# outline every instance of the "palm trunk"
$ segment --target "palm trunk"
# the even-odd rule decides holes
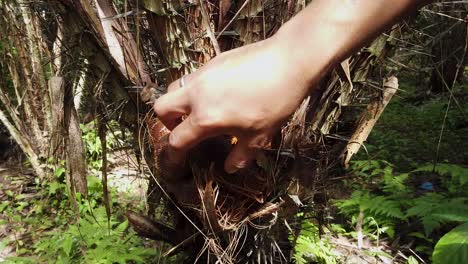
[[[279,238],[285,229],[284,220],[294,217],[294,203],[286,206],[279,200],[288,200],[288,194],[297,196],[302,200],[309,196],[309,201],[323,197],[315,197],[317,189],[322,189],[331,175],[352,157],[363,143],[372,129],[381,112],[397,88],[393,85],[387,89],[382,87],[384,76],[377,76],[377,82],[371,82],[374,62],[383,60],[392,47],[391,36],[381,36],[359,55],[347,59],[332,72],[305,102],[285,129],[274,147],[290,151],[294,154],[295,159],[274,155],[263,161],[263,170],[247,172],[236,176],[234,181],[220,170],[212,169],[208,164],[222,160],[222,156],[214,157],[209,149],[223,149],[227,153],[221,139],[196,148],[192,153],[191,164],[196,164],[189,171],[189,176],[183,176],[184,172],[165,166],[162,161],[165,147],[161,137],[159,124],[152,125],[153,146],[159,168],[158,175],[162,183],[181,205],[198,208],[198,218],[195,222],[204,234],[193,240],[194,244],[204,241],[210,255],[222,262],[234,262],[233,256],[240,252],[253,254],[251,258],[243,258],[242,262],[273,258],[274,262],[288,261],[281,256],[288,256],[288,252],[281,253],[276,241],[270,237]],[[168,83],[210,59],[214,54],[217,46],[228,49],[258,41],[270,36],[295,13],[306,6],[298,1],[266,3],[262,1],[249,1],[232,3],[228,1],[197,2],[189,6],[183,6],[177,1],[144,1],[144,7],[151,12],[148,16],[148,28],[167,70],[162,78]],[[182,239],[198,231],[184,216],[177,216],[177,228]],[[268,223],[273,212],[290,211],[273,224],[269,223],[272,232],[260,231],[246,223],[253,221],[258,224]],[[370,105],[368,110],[354,106],[358,100]],[[242,248],[233,246],[245,236],[249,238]],[[209,35],[214,31],[218,37],[217,43]],[[204,6],[210,6],[208,14],[204,14]],[[241,191],[237,190],[231,186],[242,186]],[[271,186],[267,182],[277,182]],[[248,235],[242,233],[246,228]],[[344,116],[348,111],[353,114]],[[195,246],[192,250],[202,249]]]
[[[79,127],[79,122],[73,102],[73,86],[76,67],[78,57],[71,56],[64,51],[65,45],[75,45],[79,42],[71,43],[73,38],[62,38],[62,29],[69,33],[68,27],[73,25],[61,25],[62,19],[57,22],[60,26],[55,43],[61,43],[59,47],[55,47],[55,52],[46,48],[50,46],[43,37],[43,32],[53,21],[40,22],[40,13],[33,4],[26,4],[13,1],[5,1],[0,5],[2,32],[0,39],[7,46],[1,51],[4,56],[11,56],[5,63],[8,69],[6,80],[11,77],[12,85],[0,86],[1,101],[6,111],[2,116],[2,122],[7,126],[10,133],[30,160],[33,167],[38,176],[44,180],[49,173],[44,163],[49,162],[57,166],[65,150],[68,169],[69,189],[87,195],[86,168],[84,148]],[[60,75],[66,73],[70,74],[66,83]],[[8,99],[13,90],[15,95],[13,100]],[[56,77],[46,77],[55,73]],[[55,59],[55,64],[51,63]]]
[[[52,66],[54,78],[45,77],[41,62],[45,53],[37,27],[41,24],[36,21],[26,28],[24,19],[32,19],[27,7],[21,9],[23,20],[19,21],[13,10],[17,2],[11,1],[0,5],[2,14],[1,29],[8,35],[0,35],[0,39],[18,50],[7,64],[13,87],[1,87],[4,94],[15,94],[17,99],[14,103],[1,98],[6,114],[0,111],[0,120],[9,126],[12,133],[39,170],[41,157],[46,157],[38,141],[43,142],[51,136],[54,150],[62,148],[67,158],[70,189],[85,193],[85,166],[78,117],[73,101],[73,88],[86,72],[83,86],[102,110],[117,106],[113,111],[116,115],[97,114],[116,119],[123,125],[131,129],[137,140],[142,140],[143,154],[149,167],[156,177],[151,179],[149,192],[158,194],[148,198],[158,200],[162,197],[172,202],[148,201],[150,218],[158,205],[171,212],[171,227],[153,223],[146,218],[130,213],[132,222],[142,235],[179,245],[195,259],[201,249],[207,249],[203,257],[230,263],[237,261],[248,262],[287,262],[292,245],[278,246],[277,239],[287,240],[288,231],[284,222],[294,218],[299,205],[287,197],[296,197],[304,203],[323,199],[316,190],[324,190],[329,177],[348,161],[365,140],[389,99],[388,94],[382,94],[381,84],[385,76],[374,76],[374,62],[383,60],[392,47],[391,36],[382,36],[361,53],[346,60],[327,76],[316,90],[304,102],[274,143],[275,153],[266,153],[256,169],[240,172],[234,177],[227,175],[217,167],[231,147],[226,138],[211,139],[194,149],[190,159],[191,168],[168,168],[163,162],[166,145],[160,124],[140,99],[150,99],[160,82],[164,86],[199,67],[220,52],[267,38],[276,32],[282,24],[306,5],[303,1],[265,1],[257,0],[234,2],[229,0],[197,1],[187,5],[178,0],[142,1],[142,6],[134,6],[139,1],[130,1],[124,10],[117,10],[111,0],[59,0],[48,6],[58,15],[58,31],[55,37],[62,39],[50,53],[57,55]],[[125,87],[145,88],[149,95],[140,97],[130,94]],[[50,102],[44,99],[44,94],[33,90],[35,83],[50,93]],[[26,31],[29,42],[16,37],[9,41],[8,36],[19,36],[18,30]],[[161,234],[171,232],[171,239],[166,239]],[[23,127],[32,127],[33,133],[26,131]],[[143,137],[141,131],[150,133],[149,137]],[[370,107],[356,107],[357,102]],[[33,54],[29,60],[26,50]],[[59,133],[58,123],[64,126]],[[25,115],[29,121],[20,121]],[[237,243],[246,239],[245,245]],[[20,113],[13,112],[19,106]]]

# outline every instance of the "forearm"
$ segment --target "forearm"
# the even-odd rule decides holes
[[[284,25],[274,37],[286,48],[293,64],[291,66],[302,70],[304,78],[311,83],[316,83],[317,79],[333,65],[343,60],[387,28],[405,14],[432,1],[424,0],[395,0],[391,1],[385,0],[313,0],[310,5]]]
[[[180,79],[169,86],[169,92],[156,101],[154,107],[159,119],[172,130],[169,139],[171,162],[180,164],[188,150],[206,138],[222,135],[235,135],[239,140],[226,159],[225,170],[230,173],[246,166],[255,156],[258,150],[267,146],[271,138],[297,108],[309,91],[332,65],[341,61],[374,37],[406,12],[413,10],[427,1],[417,0],[313,0],[311,4],[282,27],[279,32],[269,39],[234,49],[217,56],[194,73],[185,76],[185,86],[181,88]]]

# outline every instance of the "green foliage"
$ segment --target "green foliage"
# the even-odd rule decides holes
[[[342,214],[351,216],[351,223],[355,226],[359,212],[362,211],[364,216],[363,223],[363,230],[369,235],[377,239],[382,233],[386,233],[389,237],[394,237],[395,229],[395,219],[404,219],[404,216],[401,210],[398,202],[384,196],[373,195],[367,192],[363,192],[358,190],[353,192],[350,199],[344,200],[336,201],[336,205]]]
[[[101,142],[97,132],[97,129],[95,127],[95,122],[91,122],[87,124],[80,124],[80,128],[82,132],[82,137],[85,144],[86,150],[89,157],[91,157],[98,158],[101,154],[102,153]]]
[[[442,189],[438,192],[434,193],[426,193],[423,195],[412,199],[411,205],[407,210],[407,216],[410,217],[416,216],[420,219],[423,225],[426,235],[429,235],[434,229],[439,227],[443,224],[468,221],[468,192],[465,179],[468,177],[468,169],[455,164],[438,164],[437,166],[429,165],[422,166],[414,170],[412,173],[418,173],[422,172],[431,176],[436,175]]]
[[[126,221],[119,223],[113,215],[108,223],[105,207],[99,207],[94,210],[92,215],[86,215],[78,220],[76,224],[70,225],[62,232],[53,231],[49,233],[34,246],[34,251],[41,262],[56,258],[57,263],[146,263],[148,257],[154,255],[156,251],[144,248],[140,239],[127,230],[128,222]]]
[[[411,257],[408,257],[407,264],[419,264],[418,260],[414,257],[413,256],[409,256]]]
[[[404,216],[400,208],[400,203],[385,196],[373,195],[368,192],[364,192],[359,190],[355,190],[352,194],[350,199],[342,200],[336,202],[336,206],[344,213],[358,213],[360,209],[366,214],[371,214],[376,216],[396,218],[399,219],[404,219]]]
[[[87,124],[80,124],[80,128],[82,132],[83,141],[85,145],[86,153],[88,164],[91,168],[95,170],[99,170],[102,165],[102,161],[101,157],[102,155],[102,144],[98,134],[98,130],[96,126],[96,122],[91,122]],[[118,125],[116,122],[111,122],[107,125],[113,133],[107,133],[106,140],[106,146],[109,150],[122,143],[119,137],[123,133],[114,131]]]
[[[301,230],[299,235],[295,241],[296,241],[293,258],[296,264],[303,264],[312,262],[316,263],[320,263],[331,264],[339,263],[339,257],[333,252],[333,248],[329,242],[325,239],[321,239],[319,235],[319,231],[317,226],[308,220],[304,220],[301,225]]]
[[[349,182],[354,188],[359,190],[363,187],[366,189],[379,189],[393,198],[406,197],[411,191],[406,184],[409,174],[407,173],[398,174],[394,172],[393,165],[386,161],[380,160],[360,160],[351,162],[351,171],[353,175],[357,176],[359,181]]]
[[[457,264],[464,264],[468,259],[468,221],[450,231],[441,238],[436,245],[433,253],[432,258],[434,264],[442,264],[446,263]]]
[[[418,167],[415,172],[419,171],[424,172],[434,172],[442,176],[447,176],[451,177],[449,183],[454,183],[446,187],[450,190],[448,191],[453,193],[462,190],[464,191],[468,183],[468,169],[458,165],[454,164],[448,164],[444,163],[442,164],[437,164],[437,166],[429,165]]]
[[[441,194],[433,193],[427,193],[422,196],[418,197],[413,200],[413,205],[407,209],[406,216],[409,217],[416,217],[420,219],[423,225],[426,235],[429,235],[434,229],[439,227],[445,223],[468,221],[468,198],[459,197],[455,198],[448,198]]]
[[[88,164],[92,169],[98,170],[102,165],[102,159],[100,158],[102,153],[102,144],[95,127],[95,122],[91,122],[87,124],[79,124],[82,132],[82,138],[85,145],[86,153]]]
[[[0,212],[5,216],[6,222],[13,226],[15,232],[21,232],[26,228],[33,230],[49,230],[45,232],[41,231],[32,233],[33,243],[21,240],[7,241],[0,241],[3,246],[12,245],[17,248],[16,252],[20,256],[7,259],[7,263],[48,263],[52,260],[56,263],[147,263],[160,252],[156,249],[145,247],[142,240],[128,227],[128,222],[122,220],[124,219],[116,201],[111,201],[112,209],[112,214],[108,220],[105,209],[102,205],[103,201],[102,186],[101,181],[96,177],[92,176],[88,177],[89,196],[85,199],[78,194],[77,199],[79,203],[78,215],[71,209],[65,184],[62,177],[62,168],[56,168],[55,173],[56,179],[51,182],[45,182],[38,186],[39,199],[28,202],[23,201],[23,195],[8,191],[9,199],[0,203]]]
[[[349,199],[336,200],[335,204],[341,213],[350,218],[350,222],[354,227],[359,211],[364,214],[363,230],[366,235],[378,239],[380,234],[384,233],[391,237],[395,235],[395,226],[408,226],[412,231],[407,235],[423,241],[415,249],[430,254],[433,241],[430,237],[434,235],[434,230],[438,230],[437,234],[454,224],[468,221],[468,191],[466,187],[466,180],[468,169],[458,165],[450,164],[440,164],[434,169],[433,165],[421,166],[407,173],[395,173],[392,165],[387,162],[371,160],[373,161],[356,161],[351,166],[352,181],[344,183],[354,189]],[[431,180],[436,186],[434,191],[424,191],[419,188],[422,181]],[[422,228],[424,233],[419,232]]]
[[[368,159],[368,152],[372,159],[383,159],[389,161],[400,169],[409,171],[425,163],[432,162],[436,157],[441,127],[444,122],[445,112],[447,107],[448,95],[442,94],[436,97],[431,97],[425,94],[421,95],[424,81],[417,77],[413,79],[400,79],[400,90],[388,105],[366,142],[366,152],[360,151],[358,159]],[[449,109],[445,123],[444,133],[439,148],[439,160],[454,164],[461,164],[465,162],[468,154],[468,128],[466,124],[466,113],[468,113],[468,100],[464,100],[468,91],[466,85],[455,86],[453,90],[458,98],[458,103]]]
[[[410,192],[405,183],[409,174],[394,175],[392,166],[386,161],[357,161],[352,163],[352,172],[356,174],[355,181],[345,183],[353,186],[354,190],[349,199],[339,200],[335,201],[335,204],[341,213],[351,218],[351,224],[356,224],[357,216],[361,210],[364,215],[363,228],[366,234],[371,236],[377,239],[382,233],[386,233],[389,237],[394,237],[395,231],[395,225],[398,220],[405,220],[406,216],[402,210],[402,203],[408,202],[401,199]],[[379,194],[372,193],[371,190],[379,189]]]

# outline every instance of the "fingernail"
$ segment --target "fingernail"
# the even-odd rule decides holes
[[[245,160],[240,162],[235,166],[239,169],[241,169],[246,167],[247,165],[247,161],[246,162]]]

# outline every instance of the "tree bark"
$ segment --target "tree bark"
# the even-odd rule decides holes
[[[74,33],[75,26],[72,21],[64,26],[67,21],[59,17],[54,21],[41,20],[41,15],[34,3],[19,3],[15,1],[5,1],[0,7],[2,33],[0,39],[6,46],[4,57],[9,58],[2,62],[8,64],[8,73],[5,79],[12,78],[12,86],[0,87],[1,100],[8,114],[2,113],[2,122],[7,124],[8,129],[30,160],[38,176],[44,179],[47,173],[45,163],[52,165],[58,165],[65,153],[68,169],[67,173],[72,181],[70,189],[78,191],[87,196],[86,177],[86,167],[84,149],[78,117],[73,102],[73,86],[76,81],[76,72],[80,70],[78,66],[79,56],[70,53],[79,42]],[[49,39],[47,43],[42,31],[54,22],[59,24],[54,39]],[[15,100],[7,99],[12,90],[16,96]],[[61,5],[56,5],[57,13],[60,13]],[[49,32],[50,37],[54,37],[54,32]],[[54,50],[46,50],[50,46]],[[55,77],[50,78],[48,74]]]

